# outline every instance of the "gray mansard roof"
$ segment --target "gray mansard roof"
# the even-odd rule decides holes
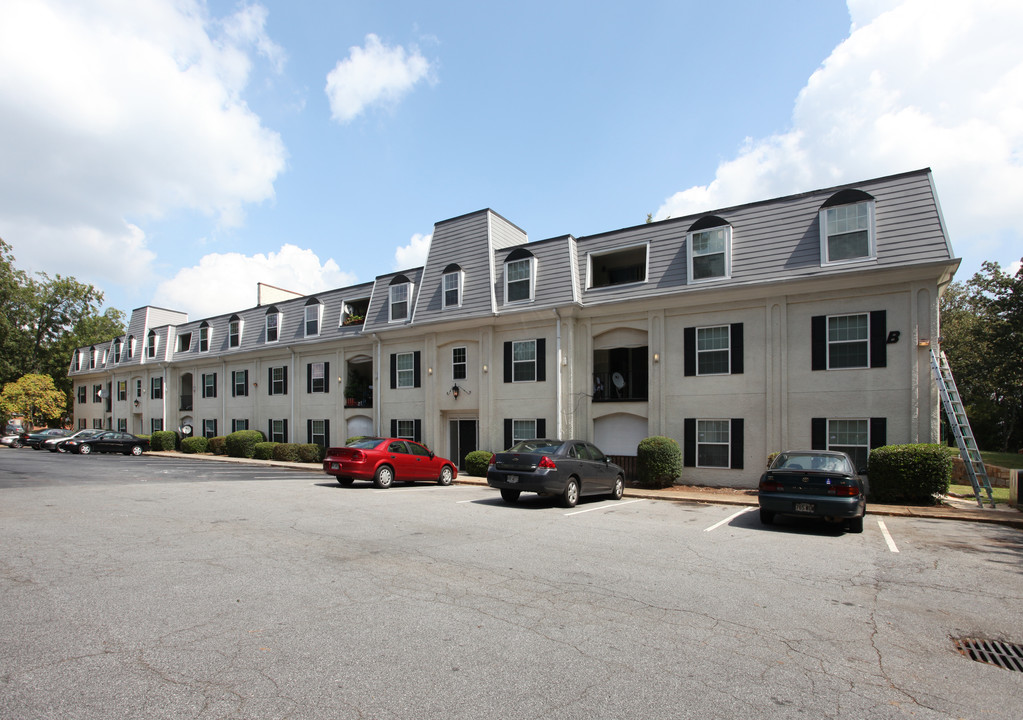
[[[935,264],[951,274],[956,266],[928,168],[916,171],[674,218],[579,238],[568,235],[530,243],[525,232],[489,208],[436,223],[425,266],[377,276],[374,281],[194,321],[182,313],[148,306],[133,311],[127,334],[102,345],[78,349],[79,371],[72,358],[70,375],[92,372],[90,354],[97,348],[96,370],[158,362],[181,362],[201,355],[198,337],[204,325],[208,328],[212,356],[266,350],[267,313],[278,314],[278,345],[289,346],[343,339],[352,336],[442,322],[479,319],[540,309],[620,303],[640,299],[887,268]],[[871,258],[834,264],[822,262],[820,219],[822,206],[848,196],[872,199],[874,252]],[[690,279],[690,232],[717,227],[730,229],[730,273],[707,281]],[[506,303],[505,271],[508,263],[529,258],[531,294],[527,300]],[[638,275],[634,281],[599,284],[591,280],[610,260],[627,258]],[[409,285],[409,313],[402,321],[391,318],[389,287],[397,283]],[[443,276],[458,273],[459,304],[444,306]],[[318,333],[306,335],[306,307],[319,309]],[[236,319],[241,322],[241,343],[236,347],[229,347],[229,324]],[[365,324],[342,324],[347,315],[365,311]],[[156,357],[147,357],[147,339],[151,332],[157,337]],[[127,355],[132,338],[136,347],[130,359]],[[119,361],[115,362],[116,344],[122,346]],[[178,338],[191,335],[187,348]]]

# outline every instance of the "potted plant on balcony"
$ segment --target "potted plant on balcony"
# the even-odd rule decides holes
[[[365,379],[358,375],[353,370],[349,370],[345,386],[344,393],[346,407],[355,407],[359,405],[359,401],[364,398],[368,384]]]

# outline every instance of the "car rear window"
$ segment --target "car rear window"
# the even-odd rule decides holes
[[[561,447],[562,443],[558,442],[543,440],[532,440],[521,442],[512,447],[508,452],[528,453],[548,455],[553,455]]]
[[[382,442],[382,438],[377,437],[373,438],[364,438],[353,442],[346,445],[346,447],[361,449],[370,449],[374,448]]]

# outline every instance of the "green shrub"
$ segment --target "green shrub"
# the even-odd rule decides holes
[[[232,433],[227,436],[225,441],[226,447],[225,453],[230,457],[243,458],[254,458],[255,446],[265,440],[265,436],[261,431],[255,430],[241,430]]]
[[[869,499],[874,502],[886,503],[936,505],[939,495],[947,494],[952,475],[953,458],[957,453],[956,449],[934,444],[914,444],[886,446],[872,450],[868,458]]]
[[[674,439],[661,436],[652,436],[641,441],[637,450],[637,464],[638,482],[642,485],[648,487],[670,487],[682,474],[682,453],[678,443]]]
[[[493,454],[488,451],[482,451],[479,450],[468,453],[465,458],[466,473],[473,476],[486,477],[490,460]]]
[[[254,449],[253,458],[263,460],[268,460],[273,459],[273,451],[277,443],[273,442],[260,442],[255,444]]]
[[[178,440],[177,432],[169,431],[157,431],[152,433],[150,440],[151,449],[155,451],[160,451],[165,450],[172,451],[176,449]]]
[[[202,436],[196,437],[187,437],[181,440],[181,452],[188,454],[199,454],[208,452],[210,443],[208,439]]]
[[[209,451],[216,455],[227,455],[226,444],[226,438],[223,436],[216,436],[209,439]]]
[[[315,444],[301,444],[297,446],[299,461],[305,463],[320,463],[325,455],[325,448]]]
[[[294,443],[278,443],[273,447],[272,454],[272,459],[277,461],[292,462],[299,462],[299,445]]]

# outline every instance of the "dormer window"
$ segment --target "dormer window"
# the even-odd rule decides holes
[[[81,371],[81,351],[76,351],[74,355],[74,359],[73,366],[74,371]]]
[[[189,350],[191,346],[192,332],[182,333],[178,336],[177,352],[184,352]]]
[[[460,307],[462,299],[462,271],[459,265],[455,264],[451,264],[446,267],[442,276],[442,304],[444,308]]]
[[[647,276],[647,245],[644,245],[589,255],[589,280],[588,287],[592,289],[632,283],[640,283],[645,281]]]
[[[236,348],[240,346],[242,329],[242,321],[238,315],[234,315],[230,318],[229,325],[229,347]]]
[[[305,337],[314,337],[319,334],[321,303],[316,299],[310,299],[306,304],[304,312],[304,319]]]
[[[121,360],[122,342],[120,338],[116,338],[113,343],[113,360],[114,364],[118,364]]]
[[[820,209],[819,216],[821,243],[821,265],[844,262],[874,259],[876,255],[875,222],[875,200],[868,194],[858,190],[844,190],[831,197]]]
[[[157,353],[158,337],[154,330],[150,330],[147,337],[146,353],[148,358],[156,358]]]
[[[96,347],[91,347],[89,355],[89,365],[90,369],[95,369],[97,363],[97,359],[98,353]]]
[[[208,323],[204,321],[200,326],[199,331],[199,352],[204,353],[209,351],[211,339],[211,329]]]
[[[392,279],[389,288],[389,322],[405,321],[409,316],[411,289],[412,285],[408,278],[403,275],[399,275]]]
[[[520,248],[509,254],[505,262],[505,303],[511,303],[529,301],[533,299],[534,287],[534,273],[536,259],[529,251]]]
[[[731,277],[731,250],[732,228],[725,220],[716,216],[709,216],[698,221],[691,227],[687,236],[687,251],[688,273],[691,282],[696,282]]]
[[[265,322],[265,342],[270,343],[276,343],[279,337],[280,313],[276,307],[272,307],[267,310]]]
[[[135,356],[136,348],[136,344],[134,336],[129,335],[127,342],[127,355],[129,359],[133,358]]]

